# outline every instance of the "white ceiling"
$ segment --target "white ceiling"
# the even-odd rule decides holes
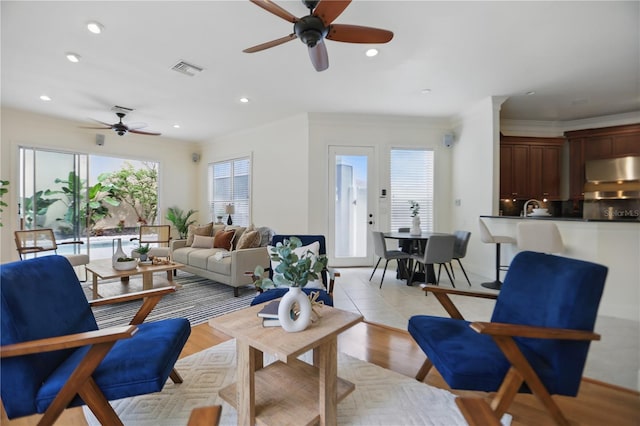
[[[565,121],[640,110],[640,2],[580,1],[501,2],[355,1],[334,22],[391,29],[395,35],[390,43],[377,46],[381,53],[375,58],[364,57],[367,46],[326,40],[330,68],[318,74],[311,65],[306,48],[298,39],[258,53],[245,54],[242,49],[290,34],[293,25],[247,1],[100,1],[1,1],[1,90],[2,106],[26,110],[92,124],[90,118],[112,123],[118,120],[110,110],[115,104],[135,109],[124,121],[147,123],[145,130],[162,132],[164,136],[187,140],[204,140],[304,112],[383,114],[429,117],[451,117],[489,96],[508,96],[500,116],[509,119]],[[182,59],[205,69],[193,78],[170,69]],[[309,13],[300,1],[274,1],[298,17]],[[100,36],[87,32],[85,24],[90,20],[98,20],[106,27]],[[66,51],[81,54],[81,62],[73,65],[65,57]],[[242,105],[238,99],[246,95],[252,102]],[[53,101],[41,102],[39,96],[46,93]]]

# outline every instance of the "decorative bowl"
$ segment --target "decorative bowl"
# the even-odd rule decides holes
[[[533,214],[538,215],[547,215],[548,213],[548,209],[546,208],[536,208],[532,209]]]
[[[122,271],[131,270],[136,269],[137,265],[137,260],[133,259],[134,260],[124,261],[116,261],[113,267],[115,270]]]

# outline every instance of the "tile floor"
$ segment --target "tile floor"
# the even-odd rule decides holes
[[[425,297],[417,283],[413,286],[407,286],[405,281],[395,280],[395,265],[390,262],[382,288],[379,287],[383,269],[379,267],[370,283],[369,278],[372,268],[338,268],[342,276],[337,279],[334,291],[334,303],[336,307],[363,314],[366,320],[380,323],[402,329],[406,329],[408,320],[414,314],[447,315],[434,297]],[[606,317],[598,317],[595,330],[603,336],[601,341],[592,343],[584,376],[627,388],[640,390],[640,322]],[[453,295],[453,300],[465,318],[470,320],[489,321],[493,309],[494,301]],[[480,286],[481,282],[490,281],[489,278],[469,273],[473,290],[491,291]],[[469,287],[460,269],[456,267],[455,283],[457,288],[464,289]],[[440,285],[451,285],[443,270]]]

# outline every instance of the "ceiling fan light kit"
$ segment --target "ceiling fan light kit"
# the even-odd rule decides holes
[[[394,37],[391,31],[376,28],[353,25],[337,24],[331,24],[346,8],[352,0],[302,0],[303,4],[309,9],[310,14],[301,18],[296,17],[286,10],[269,0],[249,0],[254,4],[283,19],[294,24],[293,32],[287,36],[264,43],[245,49],[245,53],[253,53],[283,44],[298,37],[308,48],[310,59],[316,71],[322,71],[328,68],[328,56],[324,40],[327,39],[335,41],[353,43],[387,43]]]

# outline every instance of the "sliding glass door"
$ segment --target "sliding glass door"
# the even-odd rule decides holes
[[[69,153],[22,147],[20,151],[21,172],[19,204],[19,229],[53,228],[57,241],[72,240],[81,240],[88,243],[88,232],[86,224],[86,207],[88,178],[88,156],[83,154]],[[60,247],[59,253],[86,253],[88,249],[88,244],[80,245],[73,244]]]

